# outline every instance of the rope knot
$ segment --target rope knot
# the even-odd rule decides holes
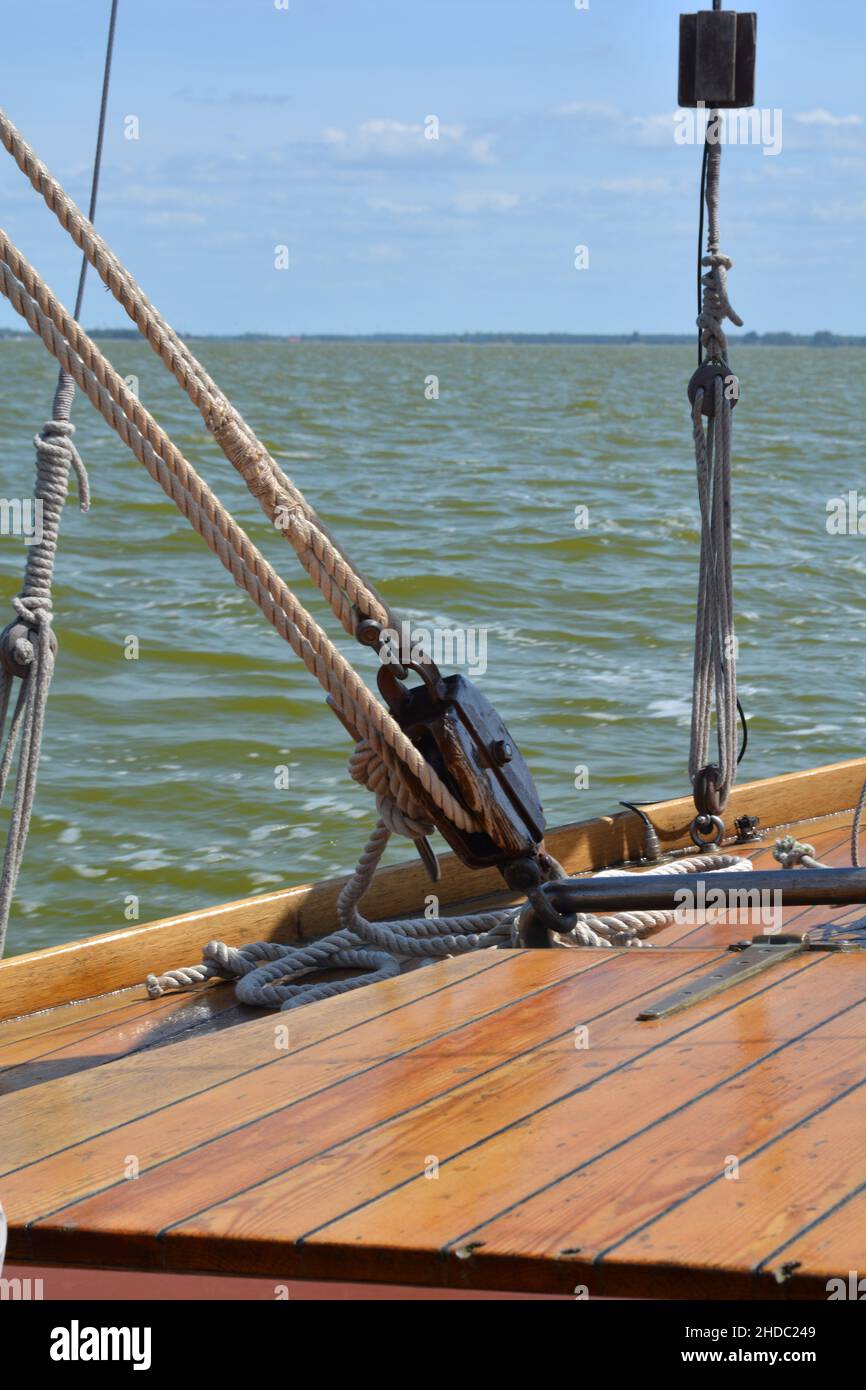
[[[434,828],[425,811],[402,779],[397,768],[388,766],[381,754],[374,749],[366,739],[360,739],[350,757],[349,772],[353,779],[375,794],[380,817],[391,831],[411,838],[422,839],[433,833]]]
[[[76,476],[80,510],[87,513],[90,506],[90,490],[86,468],[72,440],[75,429],[73,422],[63,419],[51,419],[45,423],[41,432],[33,438],[37,454],[37,483],[35,493],[36,500],[45,503],[58,501],[65,502],[68,472],[71,466]]]
[[[813,846],[799,842],[794,836],[785,836],[776,841],[773,851],[773,856],[784,869],[794,868],[803,864],[808,860],[814,860],[815,850]]]

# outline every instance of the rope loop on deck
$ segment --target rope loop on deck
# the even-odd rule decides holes
[[[368,890],[392,832],[387,822],[379,819],[355,869],[341,891],[336,905],[340,930],[306,945],[285,945],[273,942],[261,942],[236,948],[214,941],[205,946],[201,964],[147,977],[146,986],[151,999],[169,990],[195,987],[216,976],[235,980],[238,1002],[259,1007],[288,1010],[395,976],[407,960],[423,963],[489,947],[506,947],[516,944],[516,907],[450,918],[434,916],[405,920],[371,922],[360,913],[359,903]],[[353,968],[363,973],[337,980],[308,981],[303,978],[316,971]]]

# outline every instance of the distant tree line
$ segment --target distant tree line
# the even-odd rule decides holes
[[[456,343],[501,345],[516,344],[561,345],[692,345],[695,341],[695,334],[634,333],[618,335],[554,333],[495,333],[475,332],[455,334],[393,333],[358,334],[318,334],[282,335],[250,332],[239,334],[182,334],[183,337],[217,341],[282,342]],[[748,333],[728,336],[733,346],[830,348],[845,347],[866,347],[866,336],[840,335],[826,329],[810,334],[798,334],[786,332]],[[94,338],[133,340],[140,336],[135,328],[88,328],[89,335]],[[30,336],[18,330],[0,328],[0,340],[26,338]]]

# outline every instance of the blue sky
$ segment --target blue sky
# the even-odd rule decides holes
[[[690,331],[694,318],[693,264],[700,150],[674,141],[679,0],[590,0],[586,10],[569,0],[290,0],[286,11],[273,0],[122,0],[98,225],[152,298],[182,332]],[[763,0],[759,12],[758,105],[782,113],[782,150],[775,158],[751,143],[728,148],[723,159],[722,246],[734,257],[730,294],[749,330],[866,332],[866,107],[862,77],[866,55],[866,7],[844,0]],[[0,103],[80,204],[85,204],[109,0],[42,0],[5,9]],[[67,303],[73,298],[76,253],[7,156],[1,154],[0,199],[3,225]],[[83,314],[87,324],[125,324],[125,316],[93,278]],[[589,269],[574,270],[574,247],[589,247]],[[274,269],[277,245],[289,246],[290,269]],[[429,115],[439,121],[439,140],[424,138]],[[20,323],[3,300],[0,327]],[[124,138],[130,114],[138,119],[139,139]]]

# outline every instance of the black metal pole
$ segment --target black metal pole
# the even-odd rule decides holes
[[[614,912],[622,910],[673,910],[684,905],[684,895],[699,906],[722,892],[727,895],[780,894],[778,901],[782,906],[805,906],[818,905],[841,906],[866,904],[866,869],[830,868],[823,869],[732,871],[690,874],[631,874],[621,877],[558,880],[544,884],[540,890],[560,914]]]

